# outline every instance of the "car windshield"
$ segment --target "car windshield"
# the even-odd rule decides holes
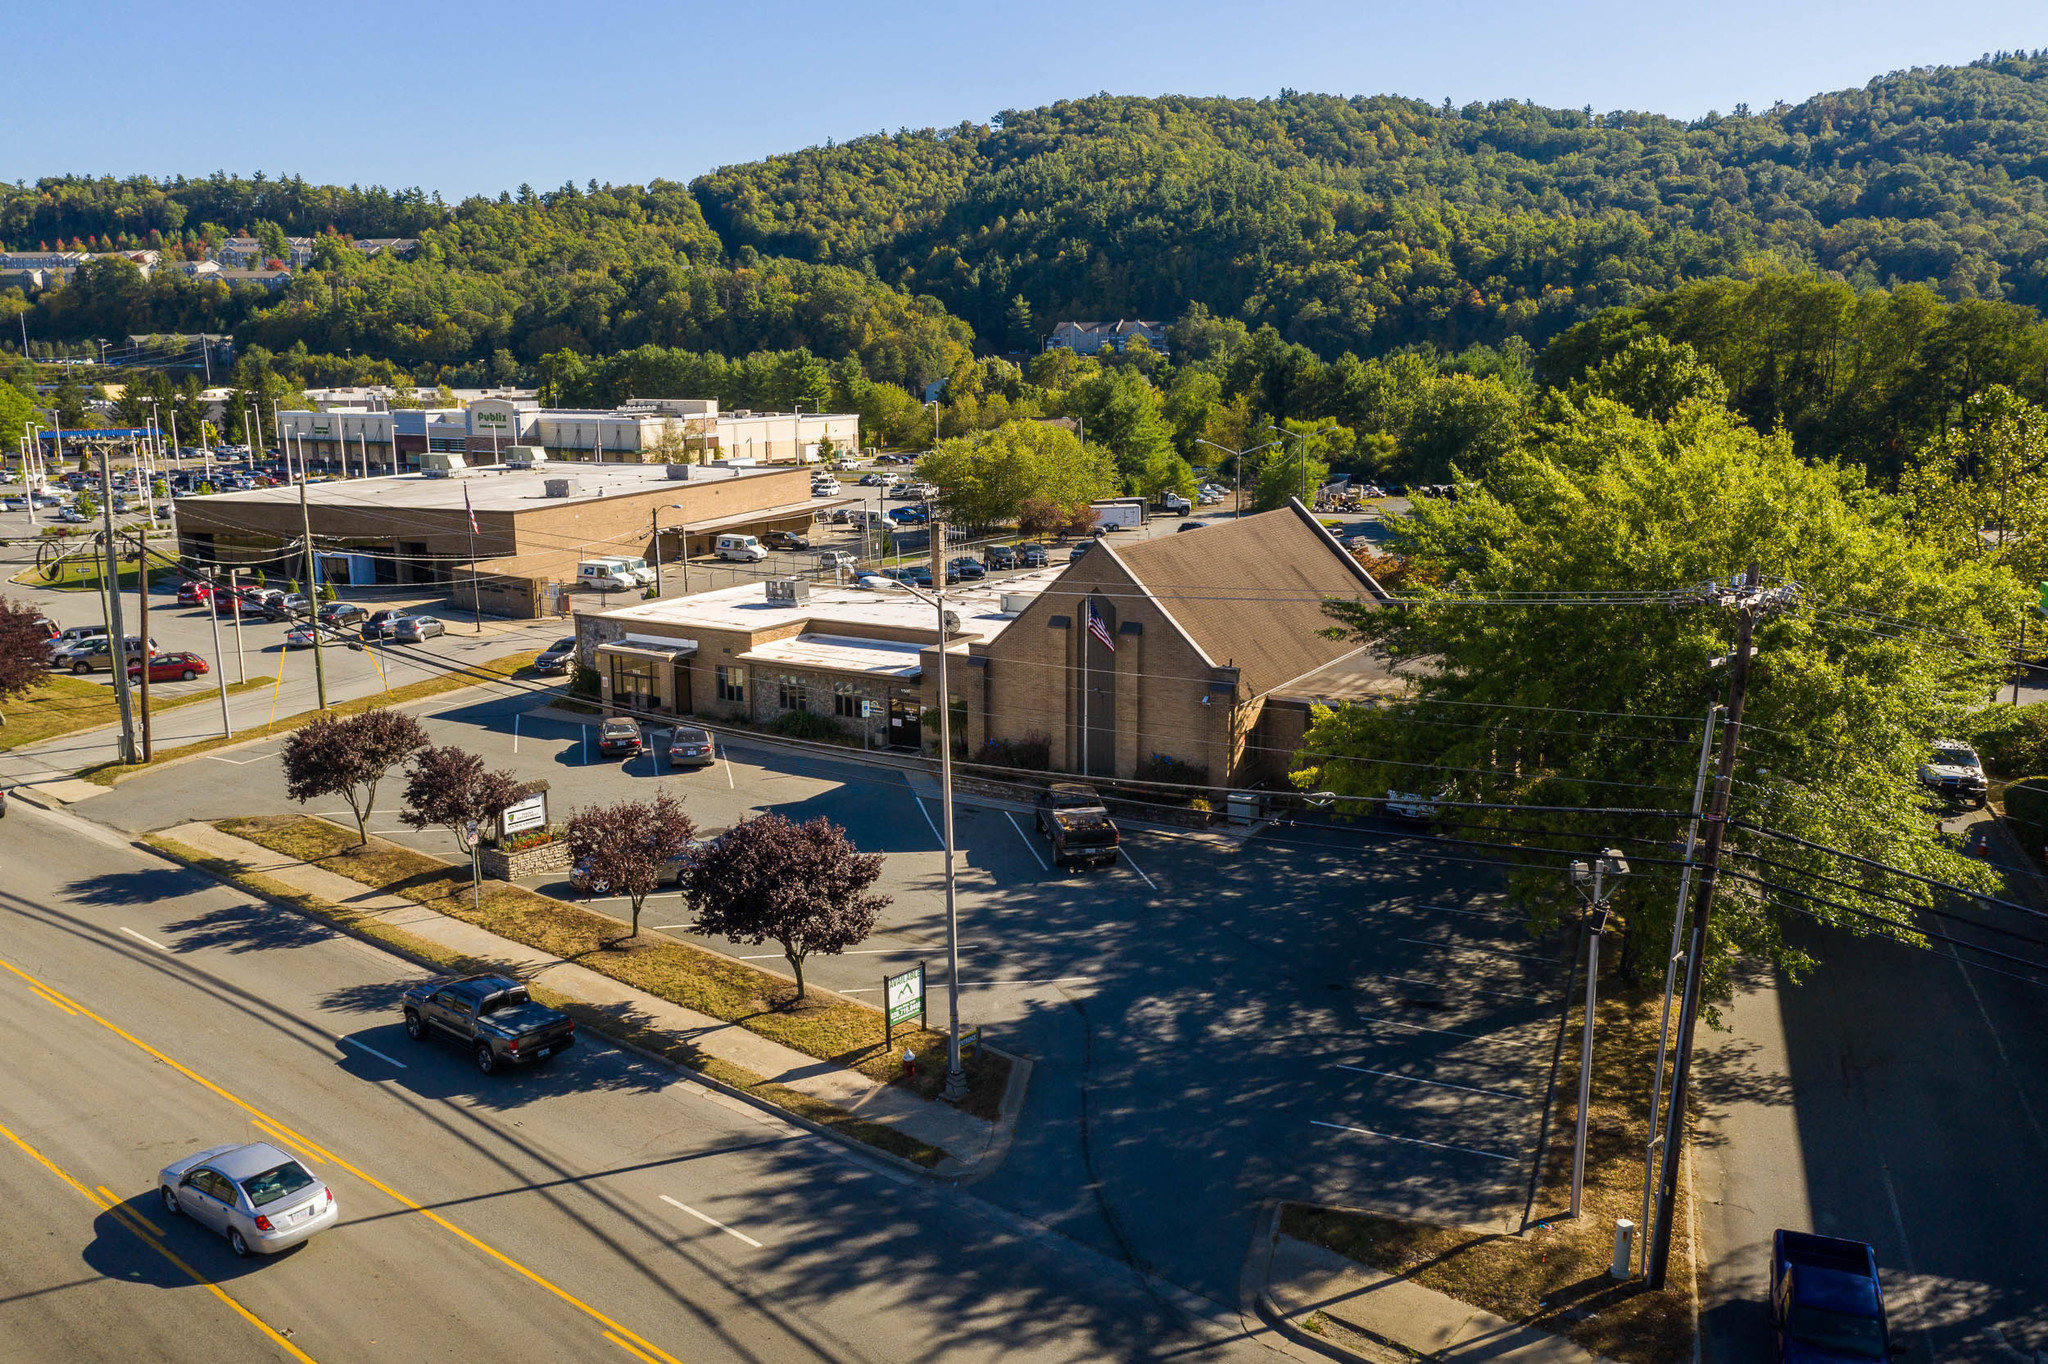
[[[1877,1320],[1809,1306],[1795,1306],[1790,1317],[1788,1333],[1792,1340],[1830,1354],[1882,1360],[1886,1356],[1881,1325]]]
[[[312,1176],[293,1160],[239,1181],[253,1206],[261,1208],[308,1187],[314,1183]]]
[[[549,652],[564,652],[575,649],[576,642],[574,637],[567,637],[557,641],[550,647]]]
[[[1976,757],[1973,750],[1966,746],[1936,744],[1933,749],[1933,761],[1939,764],[1961,766],[1976,766]]]

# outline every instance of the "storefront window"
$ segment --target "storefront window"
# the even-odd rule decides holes
[[[746,697],[746,669],[739,665],[725,665],[716,667],[716,687],[718,696],[721,701],[744,704]]]
[[[859,718],[862,697],[856,684],[841,681],[833,683],[835,713],[838,717]]]
[[[651,659],[623,654],[611,654],[612,695],[615,699],[631,696],[651,697],[655,695],[654,667]]]
[[[798,676],[785,674],[779,677],[779,704],[783,710],[801,710],[805,708],[804,680]]]

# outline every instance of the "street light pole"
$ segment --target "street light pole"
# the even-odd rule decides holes
[[[662,508],[656,508],[650,512],[653,538],[655,588],[657,599],[662,595],[662,569],[659,512]],[[687,522],[682,528],[682,546],[681,555],[683,579],[683,595],[688,596]],[[684,509],[683,504],[670,504],[667,509]]]
[[[1273,446],[1279,442],[1269,441],[1243,450],[1239,450],[1197,437],[1194,443],[1206,445],[1233,456],[1233,517],[1241,515],[1241,485],[1242,461],[1248,455]]]
[[[1284,428],[1269,425],[1266,429],[1274,432],[1281,437],[1281,444],[1288,436],[1294,436],[1298,442],[1298,456],[1300,463],[1302,486],[1301,500],[1304,506],[1313,509],[1308,489],[1307,457],[1307,440],[1342,428],[1336,423],[1304,433],[1287,432]]]

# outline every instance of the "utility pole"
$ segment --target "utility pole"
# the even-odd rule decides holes
[[[1695,1031],[1708,939],[1713,895],[1716,885],[1750,668],[1755,621],[1766,612],[1796,601],[1799,589],[1792,584],[1769,590],[1762,587],[1760,566],[1752,561],[1742,581],[1732,584],[1710,583],[1703,595],[1707,603],[1735,607],[1740,614],[1734,650],[1728,658],[1729,674],[1724,727],[1710,806],[1705,816],[1705,841],[1686,952],[1685,975],[1671,1090],[1663,1140],[1664,1157],[1659,1180],[1654,1227],[1646,1261],[1646,1280],[1652,1289],[1664,1288],[1669,1258],[1680,1151],[1684,1138]]]
[[[146,529],[138,534],[138,582],[140,649],[140,705],[142,762],[149,763],[153,756],[150,709],[150,677],[153,651],[149,626],[149,581],[147,564],[148,544]]]
[[[299,501],[302,518],[302,529],[306,575],[304,594],[309,604],[308,623],[313,645],[315,666],[317,699],[320,709],[325,710],[328,706],[317,602],[317,589],[314,580],[316,566],[313,540],[311,535],[306,481],[302,477],[299,482]]]
[[[214,646],[213,663],[220,699],[224,738],[231,738],[233,733],[219,626],[218,605],[219,581],[217,570],[209,569],[206,574],[210,588],[206,602]]]
[[[100,462],[102,529],[104,552],[104,589],[106,593],[110,655],[121,728],[119,755],[123,765],[135,763],[138,756],[132,702],[126,666],[126,641],[118,578],[119,543],[113,525],[110,455],[103,446]]]
[[[229,570],[230,594],[230,603],[233,614],[235,639],[237,648],[238,684],[246,681],[245,657],[243,644],[242,625],[240,606],[239,568],[233,568]]]
[[[1590,876],[1592,887],[1587,906],[1587,974],[1570,1199],[1569,1216],[1576,1219],[1580,1214],[1586,1152],[1592,1072],[1593,1031],[1596,1006],[1599,944],[1611,912],[1603,882],[1610,873],[1617,878],[1628,874],[1629,868],[1618,848],[1606,848],[1589,869],[1585,861],[1574,861],[1569,868],[1570,883],[1581,890]]]

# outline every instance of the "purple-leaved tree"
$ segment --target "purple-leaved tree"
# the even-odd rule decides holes
[[[376,708],[348,716],[323,715],[292,733],[281,753],[289,797],[302,804],[319,796],[338,796],[348,804],[358,824],[360,845],[367,845],[367,817],[374,804],[376,787],[394,766],[429,743],[424,729],[412,715],[386,708]]]
[[[48,630],[39,611],[27,603],[0,597],[0,705],[26,694],[42,684],[48,674]],[[0,724],[4,724],[4,714],[0,714]]]
[[[462,839],[470,822],[486,827],[520,796],[520,783],[510,772],[489,770],[480,756],[452,746],[421,749],[411,760],[404,797],[407,806],[400,814],[401,821],[418,831],[439,825]],[[469,848],[473,882],[479,881],[480,844]]]
[[[695,833],[694,822],[668,793],[662,792],[651,802],[632,801],[583,809],[569,819],[565,830],[571,856],[584,867],[587,880],[628,898],[631,906],[631,936],[637,936],[644,899],[657,888],[666,865],[686,852]]]
[[[781,947],[795,974],[798,1000],[805,998],[804,962],[811,953],[836,954],[865,940],[890,897],[869,893],[882,868],[882,855],[859,852],[841,829],[822,817],[800,824],[771,812],[736,825],[692,857],[682,881],[697,922],[694,929],[754,946],[771,939]]]

